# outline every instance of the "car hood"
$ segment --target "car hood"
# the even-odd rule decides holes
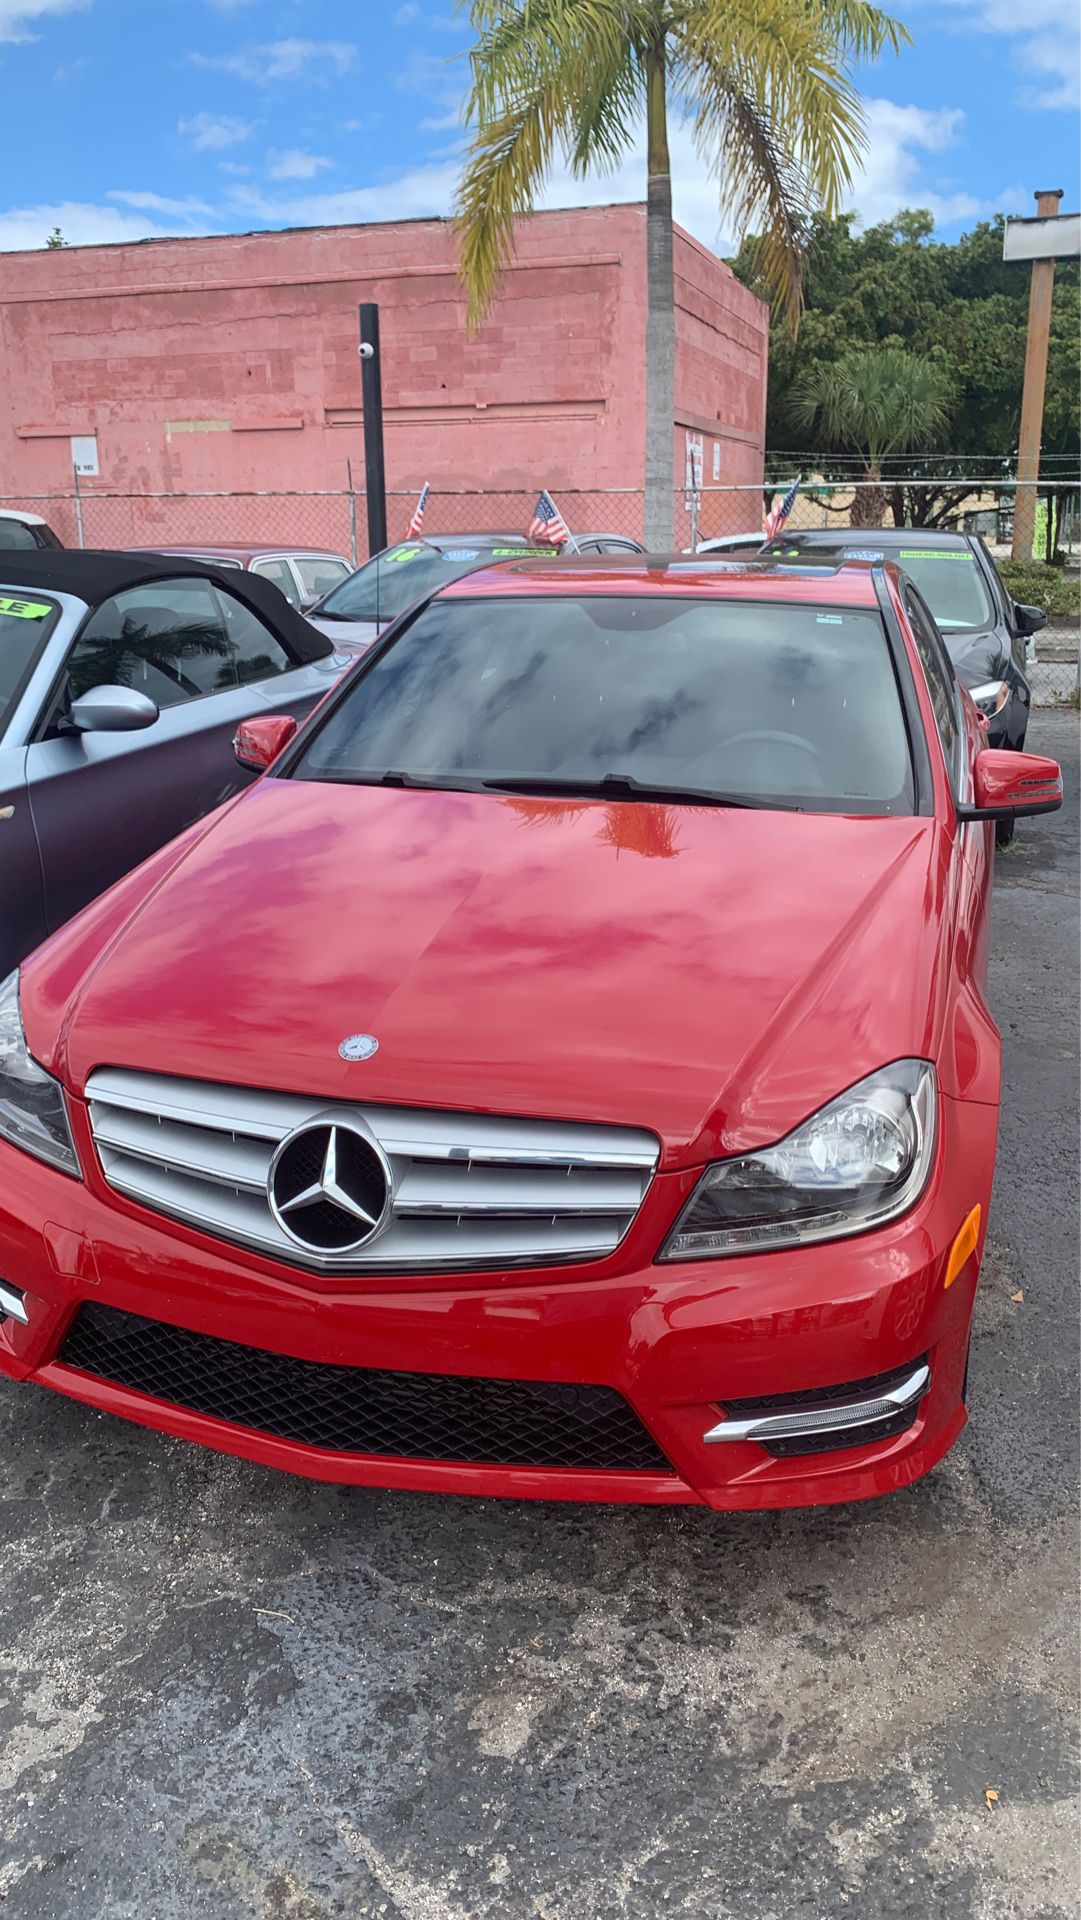
[[[23,1012],[31,1050],[78,1094],[97,1064],[343,1098],[643,1125],[660,1134],[669,1166],[776,1139],[832,1095],[889,1059],[928,1052],[943,914],[940,833],[932,819],[882,819],[329,785],[265,778],[179,847],[145,868],[50,942],[23,973]],[[360,1064],[341,1060],[338,1043],[358,1031],[378,1037],[378,1053]]]
[[[366,649],[381,630],[377,623],[365,621],[356,621],[324,617],[315,612],[306,616],[310,624],[334,642],[336,647],[356,651]]]

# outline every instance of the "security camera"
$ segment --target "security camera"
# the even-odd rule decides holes
[[[374,357],[374,346],[368,342],[361,342],[358,351],[361,358],[365,360],[369,360]]]

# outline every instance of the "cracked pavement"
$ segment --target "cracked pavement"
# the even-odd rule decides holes
[[[998,860],[990,996],[1005,1039],[1004,1108],[988,1252],[976,1308],[969,1429],[936,1473],[901,1494],[855,1507],[758,1516],[454,1499],[323,1487],[199,1450],[32,1389],[0,1384],[0,1911],[6,1920],[307,1920],[579,1920],[828,1920],[851,1913],[891,1920],[1062,1920],[1077,1913],[1077,1443],[1078,729],[1075,715],[1036,712],[1029,743],[1064,759],[1068,799],[1062,814],[1022,824],[1017,848]]]

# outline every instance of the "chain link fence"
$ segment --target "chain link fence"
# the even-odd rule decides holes
[[[90,483],[68,493],[0,498],[0,506],[41,514],[64,545],[92,548],[167,547],[314,548],[332,552],[357,565],[368,557],[366,498],[347,490],[293,492],[119,493]],[[1014,489],[1001,481],[920,476],[919,480],[890,478],[881,488],[858,482],[808,483],[797,496],[786,527],[793,531],[903,525],[953,527],[982,535],[997,560],[1008,560],[1013,528]],[[760,537],[766,512],[784,495],[788,481],[769,487],[705,486],[697,496],[679,490],[674,493],[675,546],[684,550],[710,540]],[[537,488],[510,490],[431,491],[423,527],[428,534],[526,534],[537,498]],[[645,502],[641,489],[559,490],[555,501],[573,535],[604,534],[641,542]],[[1078,697],[1078,617],[1068,612],[1053,616],[1037,640],[1029,675],[1036,700],[1050,703]],[[1077,486],[1041,488],[1036,520],[1035,554],[1042,557],[1050,530],[1062,568],[1063,585],[1078,578],[1081,519]],[[405,539],[418,494],[412,488],[387,494],[387,531],[390,544]]]

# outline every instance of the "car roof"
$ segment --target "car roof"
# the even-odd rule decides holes
[[[147,555],[157,554],[205,559],[211,562],[218,558],[248,561],[255,557],[274,558],[287,555],[296,557],[329,558],[342,561],[346,557],[332,549],[315,548],[279,543],[269,543],[239,546],[194,543],[187,545],[133,547],[125,550],[134,554]]]
[[[492,567],[480,567],[438,588],[439,599],[514,595],[598,593],[700,594],[704,591],[735,597],[873,607],[877,605],[872,566],[864,561],[793,566],[780,559],[712,560],[709,555],[672,554],[555,556],[542,567],[535,559],[512,560]]]
[[[437,534],[424,534],[413,540],[407,538],[394,544],[399,546],[415,544],[428,546],[442,552],[461,546],[478,545],[504,545],[527,546],[534,544],[519,531],[505,532],[496,531]]]
[[[768,543],[772,552],[781,544],[830,548],[890,549],[900,547],[965,547],[969,546],[969,536],[961,532],[915,528],[840,528],[834,529],[783,531]]]
[[[46,592],[70,593],[94,608],[121,591],[170,580],[205,578],[243,603],[268,627],[296,660],[309,661],[325,657],[334,650],[332,643],[300,614],[273,583],[259,575],[227,569],[187,556],[73,549],[37,549],[33,551],[0,552],[0,584]]]
[[[0,509],[0,519],[11,520],[24,524],[43,526],[47,524],[43,517],[31,512],[19,509]]]

